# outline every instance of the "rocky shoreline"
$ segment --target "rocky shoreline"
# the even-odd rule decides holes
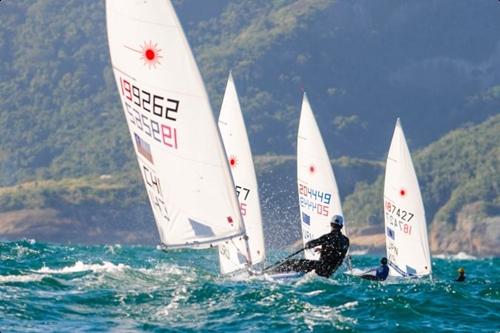
[[[106,207],[80,208],[73,208],[67,211],[63,211],[51,208],[47,209],[25,209],[0,213],[0,237],[5,240],[17,240],[25,238],[33,238],[37,240],[59,243],[102,244],[137,244],[156,245],[159,241],[157,232],[149,208],[146,204],[141,207],[129,209],[121,209]],[[476,257],[500,257],[500,247],[493,231],[497,232],[500,227],[500,218],[490,218],[478,223],[468,223],[462,216],[456,230],[450,233],[442,228],[432,226],[429,236],[432,254],[455,255],[463,253]],[[354,227],[349,230],[352,252],[380,255],[385,254],[385,239],[382,226]],[[289,248],[300,248],[300,234],[296,230],[292,233],[279,238],[284,242],[278,244],[274,242],[270,236],[266,245],[271,248],[281,247],[283,243],[292,244]],[[467,234],[468,238],[461,238],[463,234]]]

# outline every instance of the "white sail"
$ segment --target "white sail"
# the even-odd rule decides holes
[[[244,230],[232,179],[219,133],[216,126],[204,85],[191,51],[171,2],[167,0],[138,1],[134,0],[106,0],[108,39],[113,69],[121,100],[139,164],[162,242],[166,247],[208,247],[230,238],[244,234]]]
[[[422,276],[431,274],[431,265],[425,213],[418,182],[401,124],[398,118],[395,128],[387,160],[384,189],[384,213],[386,240],[386,248],[390,269],[390,276]]]
[[[317,238],[331,231],[330,223],[333,216],[338,215],[343,216],[340,199],[336,182],[328,154],[308,100],[304,93],[298,133],[297,152],[297,176],[301,222],[304,246],[309,241]],[[305,251],[305,259],[319,260],[319,254],[312,249]]]
[[[248,243],[243,239],[233,239],[226,241],[219,246],[220,269],[223,274],[230,273],[244,268],[249,264],[257,264],[263,261],[265,257],[264,239],[257,182],[251,150],[243,117],[235,85],[231,73],[228,80],[218,123],[236,188],[236,192],[240,203],[240,208],[248,238]],[[248,256],[248,249],[251,255]]]

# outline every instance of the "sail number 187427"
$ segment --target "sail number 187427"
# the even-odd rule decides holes
[[[389,201],[385,201],[384,207],[385,209],[385,216],[386,220],[391,226],[395,227],[401,231],[406,234],[411,235],[412,231],[412,226],[409,222],[414,218],[414,214],[398,207],[393,203]]]

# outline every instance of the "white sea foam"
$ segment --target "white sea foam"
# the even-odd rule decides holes
[[[31,245],[32,245],[36,244],[36,240],[31,238],[32,239],[28,238],[25,238],[22,240],[30,244]]]
[[[179,266],[175,265],[164,264],[160,264],[156,266],[151,268],[142,268],[136,269],[140,272],[149,275],[162,277],[166,275],[182,275],[187,278],[190,278],[189,274],[186,274],[186,271],[182,270]],[[192,270],[187,270],[188,272],[192,272]]]
[[[337,330],[341,330],[345,329],[344,324],[353,325],[357,324],[357,319],[349,317],[342,315],[342,311],[354,308],[359,304],[355,301],[353,302],[348,302],[342,305],[336,307],[324,306],[317,306],[309,304],[305,306],[306,311],[305,311],[300,315],[304,317],[304,321],[310,330],[314,330],[314,327],[318,324],[325,323],[331,323]]]
[[[314,291],[313,291],[305,293],[305,295],[310,296],[316,296],[321,294],[325,291],[321,290],[316,290]]]
[[[0,283],[8,283],[33,282],[40,281],[43,279],[44,275],[38,274],[30,274],[26,275],[12,275],[0,276]]]
[[[354,256],[359,256],[366,255],[369,251],[366,249],[359,249],[361,250],[357,250],[349,251],[349,255]]]
[[[179,306],[180,302],[184,301],[188,296],[188,291],[186,287],[184,286],[179,286],[181,287],[175,289],[172,299],[169,304],[163,307],[162,307],[156,312],[156,316],[158,319],[167,317],[168,316],[173,312],[177,310]]]
[[[358,301],[352,301],[336,307],[335,309],[342,311],[342,310],[346,310],[355,308],[359,304]]]
[[[39,252],[39,251],[20,245],[16,245],[14,248],[16,253],[15,257],[14,257],[10,258],[13,259],[16,257],[19,258],[31,254],[38,254]]]
[[[441,259],[454,260],[475,260],[478,258],[477,257],[470,255],[464,252],[460,252],[458,253],[453,255],[447,254],[439,254],[433,255],[433,258]]]
[[[107,252],[112,254],[116,254],[116,250],[117,251],[121,250],[122,247],[121,244],[116,244],[114,245],[106,245],[105,247]]]
[[[110,262],[105,261],[101,264],[86,264],[81,261],[77,261],[74,265],[61,268],[57,269],[53,269],[48,267],[44,267],[34,272],[45,274],[65,274],[79,272],[87,271],[100,272],[111,272],[122,271],[127,268],[131,268],[127,265],[121,264],[121,263],[116,265]]]

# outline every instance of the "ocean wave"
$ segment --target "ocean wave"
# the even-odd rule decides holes
[[[113,245],[105,245],[105,247],[104,247],[107,253],[113,254],[117,254],[122,248],[121,244],[115,244]]]
[[[120,263],[116,265],[112,263],[107,261],[103,261],[102,264],[86,264],[81,261],[77,261],[74,265],[61,268],[57,269],[53,269],[45,266],[34,272],[45,274],[64,274],[80,272],[88,271],[99,272],[113,272],[122,271],[127,268],[131,268],[127,265]]]
[[[0,283],[21,283],[36,282],[41,281],[44,277],[44,275],[38,274],[30,274],[26,275],[12,275],[0,276]]]
[[[309,330],[313,331],[317,325],[327,324],[332,326],[337,330],[345,330],[357,324],[357,318],[351,318],[342,314],[343,310],[350,310],[355,308],[359,303],[355,301],[353,302],[348,302],[337,307],[325,306],[320,306],[309,304],[305,305],[305,310],[301,315]]]
[[[449,254],[439,254],[433,255],[433,258],[441,259],[454,260],[475,260],[478,258],[474,256],[466,253],[464,252],[459,252],[459,253],[451,255]]]
[[[361,249],[357,250],[349,251],[349,255],[354,256],[359,256],[366,255],[369,251],[366,249]]]
[[[189,279],[190,277],[194,277],[194,273],[192,274],[185,274],[194,270],[190,269],[183,269],[179,266],[170,264],[159,264],[155,266],[150,268],[138,268],[137,271],[152,276],[162,277],[166,275],[182,275]]]
[[[31,245],[37,244],[36,243],[36,239],[30,238],[24,238],[22,241],[27,243]]]

